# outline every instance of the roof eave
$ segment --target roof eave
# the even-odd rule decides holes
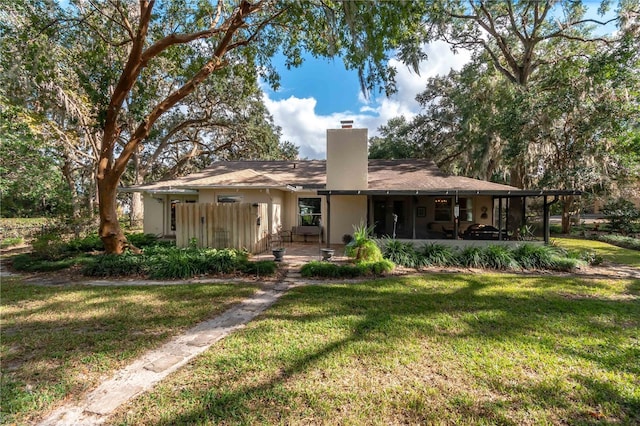
[[[464,190],[460,189],[442,190],[325,190],[317,190],[318,195],[408,195],[451,196],[456,195],[460,196],[471,195],[486,195],[502,197],[542,196],[581,195],[582,191],[572,190],[480,190]]]

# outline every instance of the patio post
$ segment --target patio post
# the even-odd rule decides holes
[[[547,244],[549,243],[549,210],[547,202],[547,197],[546,194],[543,198],[543,235],[544,243]]]
[[[498,223],[499,237],[498,235],[499,240],[502,240],[502,197],[498,197]]]
[[[331,211],[330,194],[326,194],[327,210],[327,238],[326,236],[327,242],[327,248],[330,248],[331,234]]]

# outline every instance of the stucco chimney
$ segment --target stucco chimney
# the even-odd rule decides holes
[[[340,190],[349,189],[353,189],[360,190],[368,188],[368,129],[356,129],[352,128],[353,121],[341,121],[342,129],[327,129],[327,159],[326,168],[327,178],[326,189]]]

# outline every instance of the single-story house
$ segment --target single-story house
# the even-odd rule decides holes
[[[248,244],[246,238],[260,242],[276,234],[287,238],[341,245],[345,234],[353,234],[354,225],[365,224],[374,225],[374,235],[410,239],[462,238],[469,225],[476,225],[468,235],[506,240],[509,220],[514,221],[508,207],[524,218],[527,197],[543,197],[545,216],[545,239],[548,243],[548,207],[562,195],[579,195],[579,191],[567,190],[534,191],[465,177],[445,175],[431,160],[419,159],[391,160],[368,160],[368,130],[346,127],[327,130],[327,160],[267,161],[218,161],[201,171],[181,178],[128,188],[127,191],[141,191],[144,199],[144,232],[165,236],[176,236],[179,246],[199,239],[205,245],[221,244],[251,246],[253,251],[264,249],[264,244]],[[244,227],[245,241],[232,235],[237,227]],[[477,231],[484,227],[493,231],[485,234]],[[246,218],[244,222],[236,221],[238,214]],[[245,206],[247,211],[228,210]]]

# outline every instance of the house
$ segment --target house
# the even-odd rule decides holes
[[[142,191],[144,199],[144,232],[165,236],[175,235],[179,246],[195,239],[206,245],[252,246],[252,251],[261,251],[269,236],[286,234],[286,238],[322,241],[327,244],[342,244],[344,234],[353,234],[353,226],[362,223],[375,225],[375,235],[409,239],[453,238],[460,235],[472,224],[498,227],[499,231],[487,234],[489,238],[505,239],[509,223],[524,217],[527,197],[543,197],[545,213],[545,237],[548,242],[548,207],[562,195],[578,195],[576,190],[531,191],[471,178],[445,175],[431,160],[416,159],[398,160],[368,160],[368,130],[347,127],[327,130],[327,160],[267,161],[218,161],[202,171],[180,178],[129,188],[130,191]],[[236,236],[238,227],[243,228],[243,238]]]

